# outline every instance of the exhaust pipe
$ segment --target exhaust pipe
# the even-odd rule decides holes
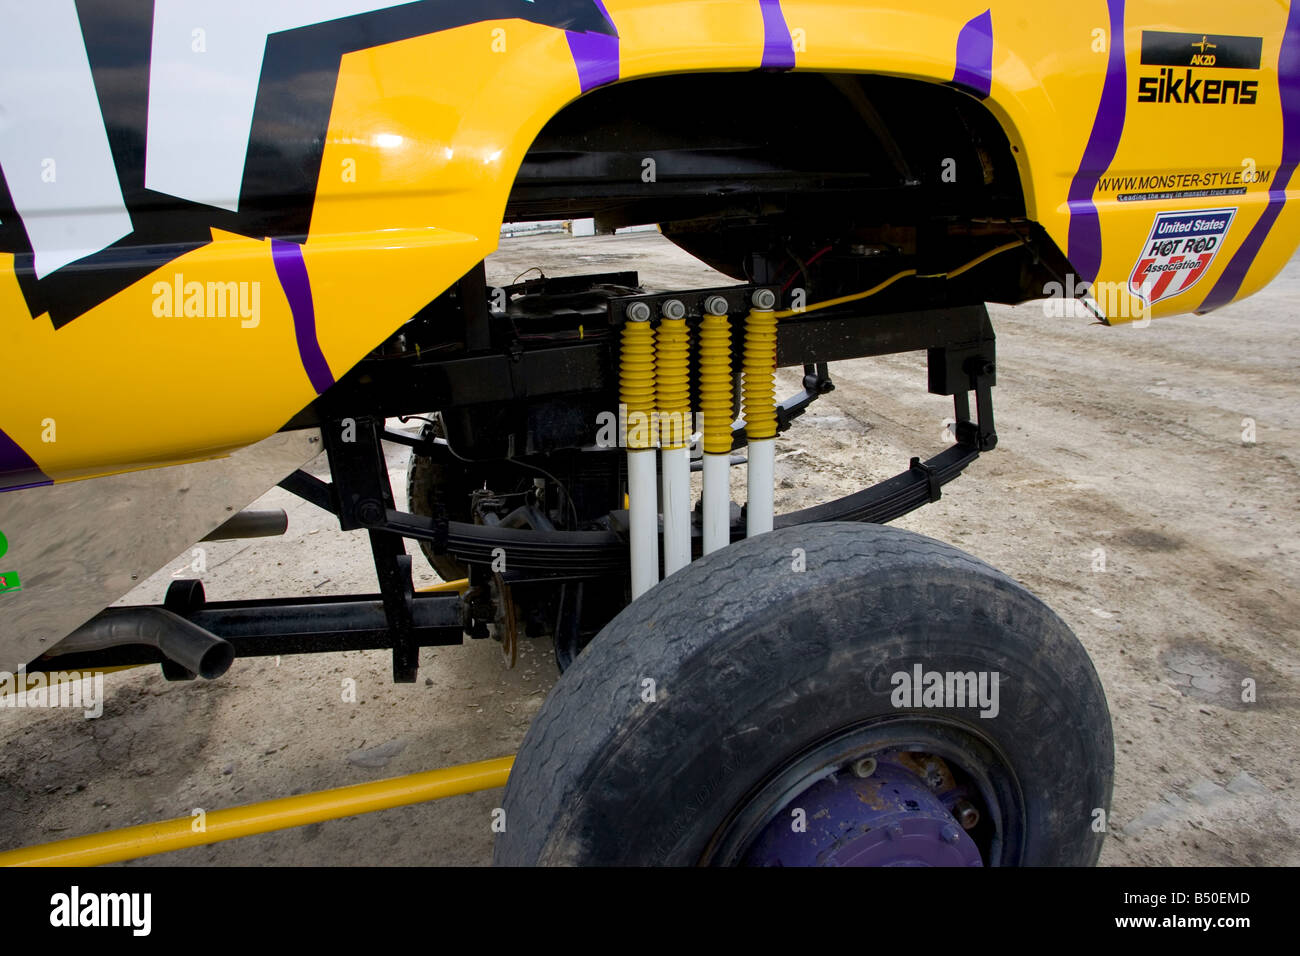
[[[229,669],[235,657],[235,651],[230,643],[165,608],[149,607],[108,608],[63,639],[44,656],[52,656],[95,651],[113,647],[136,644],[154,647],[168,660],[205,679],[213,679],[222,675]]]
[[[247,510],[239,512],[201,539],[203,541],[217,541],[248,538],[277,536],[285,534],[287,527],[287,514],[282,508],[272,510]]]

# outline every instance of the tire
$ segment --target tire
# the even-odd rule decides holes
[[[986,801],[986,832],[976,861],[989,865],[1092,865],[1098,860],[1111,794],[1113,751],[1111,724],[1101,684],[1079,640],[1047,606],[1007,576],[947,544],[884,525],[832,523],[787,528],[745,540],[695,562],[639,598],[611,621],[561,677],[526,734],[505,792],[506,830],[497,836],[493,862],[499,865],[690,865],[746,862],[744,840],[786,803],[773,787],[789,788],[799,773],[810,773],[799,789],[871,754],[940,754]],[[912,674],[918,662],[927,671],[998,674],[997,707],[917,707],[910,697],[895,707],[899,673]],[[802,548],[806,570],[792,570]]]

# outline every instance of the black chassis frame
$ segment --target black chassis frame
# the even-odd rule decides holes
[[[360,364],[285,427],[321,427],[331,472],[329,483],[298,469],[279,485],[337,517],[342,530],[367,529],[380,588],[378,595],[207,602],[198,581],[175,581],[162,606],[233,644],[237,657],[390,648],[395,682],[415,681],[420,647],[462,643],[465,634],[485,636],[480,605],[496,548],[509,553],[509,570],[502,582],[565,588],[571,604],[586,581],[626,577],[628,545],[620,531],[560,531],[477,525],[397,510],[381,442],[394,441],[429,451],[424,440],[384,431],[384,418],[483,404],[524,403],[573,395],[577,382],[586,390],[616,390],[617,353],[614,335],[584,337],[536,349],[494,345],[481,264],[453,289],[463,306],[463,349],[450,355],[434,351],[402,363],[399,373],[378,353]],[[783,320],[778,327],[778,366],[805,365],[804,392],[781,404],[779,422],[782,431],[819,395],[833,388],[826,372],[827,362],[926,349],[929,392],[954,397],[955,445],[924,462],[915,457],[900,474],[846,497],[777,517],[777,526],[830,521],[888,522],[940,497],[942,486],[957,477],[980,453],[996,446],[991,397],[996,372],[995,337],[984,306],[978,305],[865,315],[847,306]],[[415,593],[403,538],[431,542],[435,553],[449,554],[470,568],[470,593]],[[128,645],[89,652],[46,656],[28,665],[32,671],[72,670],[159,662],[169,678],[193,679],[150,646]],[[696,317],[706,295],[725,294],[737,318],[758,285],[611,299],[606,318],[616,328],[628,303],[640,299],[652,305],[669,296],[685,300]],[[574,626],[577,614],[562,594],[560,626]],[[355,440],[343,441],[345,418]],[[970,392],[975,394],[976,418],[970,417]],[[735,435],[736,448],[745,444],[742,430]]]

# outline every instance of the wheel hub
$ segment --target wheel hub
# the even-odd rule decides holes
[[[878,756],[864,778],[844,769],[813,784],[778,812],[749,850],[743,863],[753,866],[983,866],[978,847],[944,803],[899,754]]]

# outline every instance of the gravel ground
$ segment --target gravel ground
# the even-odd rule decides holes
[[[1107,691],[1117,744],[1115,794],[1103,865],[1300,864],[1300,808],[1293,794],[1299,696],[1298,415],[1300,260],[1261,294],[1210,316],[1157,320],[1145,328],[1105,328],[1080,319],[1046,318],[1040,304],[990,309],[999,338],[998,447],[946,488],[942,499],[897,523],[956,544],[1027,584],[1070,624],[1092,655]],[[555,678],[550,642],[524,642],[516,669],[506,670],[492,641],[424,651],[416,685],[392,685],[385,652],[240,661],[218,682],[167,683],[153,667],[107,676],[104,717],[88,721],[75,712],[0,709],[0,849],[511,753]],[[923,353],[832,364],[836,388],[777,442],[777,510],[791,510],[849,492],[905,469],[909,457],[939,451],[950,402],[926,393]],[[491,861],[491,815],[502,793],[486,792],[181,852],[128,864],[479,865]],[[206,544],[204,583],[210,600],[377,590],[364,533],[340,533],[327,515],[275,488],[254,507],[285,507],[291,520],[284,538]],[[535,237],[507,240],[489,263],[489,281],[500,285],[534,264],[556,274],[636,268],[654,289],[702,287],[726,282],[655,234],[589,238]],[[158,602],[173,576],[190,576],[188,550],[126,597],[122,603]],[[390,453],[394,488],[405,488],[406,454]],[[418,586],[437,581],[413,544]],[[783,370],[779,392],[795,392],[798,375]],[[356,703],[344,701],[344,680],[356,681]],[[1243,701],[1243,681],[1254,682],[1254,701]],[[1254,442],[1242,440],[1247,418],[1254,424]]]

